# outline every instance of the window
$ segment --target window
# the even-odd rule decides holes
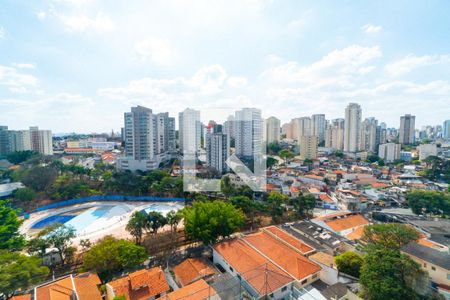
[[[234,272],[234,269],[230,266],[229,268],[231,272]]]
[[[317,274],[316,274],[312,276],[312,280],[313,279],[317,278]]]
[[[302,281],[301,282],[302,285],[306,283],[307,281],[307,279],[306,279]]]
[[[283,292],[287,290],[287,286],[283,286],[285,287],[282,287],[281,291]]]
[[[425,262],[423,265],[426,269],[427,265]]]
[[[436,268],[433,266],[431,266],[431,269],[434,271],[436,271]]]
[[[450,280],[450,273],[447,274],[447,279]]]

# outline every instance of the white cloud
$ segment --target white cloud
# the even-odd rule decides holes
[[[5,38],[6,36],[6,29],[5,31],[4,27],[0,26],[0,40]]]
[[[370,24],[366,24],[361,28],[365,33],[372,34],[378,33],[382,31],[382,26],[378,26]]]
[[[14,63],[16,62],[12,63],[12,67],[13,66],[17,68],[24,69],[35,69],[35,64],[27,63]]]
[[[104,14],[105,13],[98,12],[95,17],[90,17],[84,14],[70,15],[62,14],[54,12],[54,15],[58,17],[65,26],[67,30],[74,32],[83,32],[89,30],[93,30],[98,33],[102,33],[110,31],[115,28],[114,24],[110,17]]]
[[[17,68],[0,65],[0,85],[6,86],[11,92],[16,93],[22,93],[28,91],[28,88],[34,87],[38,87],[38,79],[32,75],[20,72]]]
[[[48,13],[42,10],[41,10],[37,12],[36,15],[37,16],[40,21],[41,19],[41,21],[46,19],[48,14],[46,14]]]
[[[171,46],[170,42],[166,39],[161,38],[157,37],[150,37],[136,43],[134,48],[139,58],[145,61],[150,61],[158,65],[170,65],[174,63],[178,58],[178,54],[176,50]]]
[[[431,55],[417,56],[413,54],[410,54],[399,60],[385,66],[385,69],[389,75],[394,76],[399,76],[404,75],[418,68],[426,66],[442,64],[450,64],[450,55]]]

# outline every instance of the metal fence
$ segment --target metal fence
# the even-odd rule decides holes
[[[42,206],[36,209],[35,212],[38,212],[46,210],[75,204],[96,201],[138,201],[161,202],[183,202],[189,200],[185,198],[168,197],[139,196],[135,196],[113,195],[97,195],[81,198],[72,199],[58,202]]]

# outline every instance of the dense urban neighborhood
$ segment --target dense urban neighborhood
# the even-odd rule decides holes
[[[362,109],[357,103],[349,103],[343,119],[326,120],[324,114],[298,118],[282,125],[276,117],[262,119],[260,110],[253,108],[240,109],[223,124],[211,120],[205,125],[200,120],[200,111],[187,109],[179,113],[176,131],[174,118],[141,106],[134,107],[124,114],[124,126],[121,133],[52,135],[51,131],[32,127],[28,130],[11,130],[4,126],[0,127],[1,172],[0,201],[0,297],[8,299],[263,299],[450,299],[450,119],[442,125],[414,128],[415,116],[405,115],[400,118],[400,128],[391,128],[373,118],[362,119]],[[253,190],[239,170],[230,168],[230,157],[236,157],[252,171],[258,160],[264,160],[264,190]],[[190,189],[185,180],[188,176],[219,181],[220,190]],[[185,162],[187,157],[194,157],[194,163]]]

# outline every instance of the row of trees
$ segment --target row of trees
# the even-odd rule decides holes
[[[423,299],[429,297],[431,292],[427,286],[427,277],[418,264],[409,257],[401,252],[401,248],[409,242],[417,240],[419,236],[418,232],[409,226],[401,224],[392,223],[390,224],[377,224],[364,227],[364,239],[365,245],[362,250],[362,255],[352,252],[346,252],[335,257],[335,260],[338,270],[348,274],[359,278],[363,288],[362,295],[364,298],[372,300],[397,299]]]
[[[431,191],[423,190],[414,190],[407,193],[407,198],[408,204],[412,211],[414,213],[418,215],[424,214],[431,215],[435,215],[450,216],[450,193],[448,192]]]

